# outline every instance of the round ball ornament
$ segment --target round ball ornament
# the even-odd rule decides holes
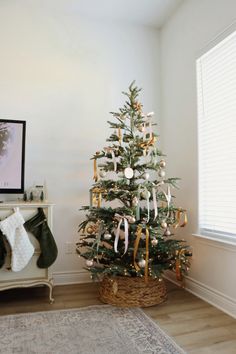
[[[102,170],[99,172],[99,176],[102,178],[106,177],[107,174],[106,171]]]
[[[165,168],[166,164],[167,163],[163,160],[160,160],[159,164],[161,168]]]
[[[149,191],[143,191],[141,194],[142,198],[146,199],[150,198],[151,194]]]
[[[171,231],[168,229],[167,229],[164,234],[166,235],[164,236],[170,236],[171,235]]]
[[[92,234],[94,232],[94,228],[91,226],[89,226],[89,228],[88,226],[86,230],[88,234]]]
[[[164,170],[160,170],[158,173],[159,176],[163,178],[165,177],[165,171]]]
[[[138,266],[141,268],[145,268],[146,264],[146,260],[145,259],[141,259],[138,263]]]
[[[125,167],[124,174],[127,179],[129,179],[133,178],[134,174],[134,172],[132,168],[131,167],[127,167],[126,169]]]
[[[105,233],[104,236],[105,241],[106,240],[110,240],[112,237],[112,235],[108,233]]]
[[[154,247],[155,246],[158,244],[158,241],[155,237],[154,239],[152,239],[151,243]]]
[[[136,221],[135,217],[133,216],[132,215],[129,219],[129,223],[132,224],[134,224]]]
[[[87,267],[92,267],[93,265],[93,260],[91,260],[87,259],[86,262],[85,262]]]
[[[146,172],[143,174],[143,178],[146,180],[148,180],[150,176],[148,172]]]
[[[166,225],[168,224],[164,221],[161,222],[161,227],[164,229],[166,229],[168,225]]]

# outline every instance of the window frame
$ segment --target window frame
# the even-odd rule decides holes
[[[191,235],[205,241],[213,241],[213,243],[223,244],[227,245],[231,247],[234,246],[236,247],[236,237],[231,235],[226,232],[222,232],[210,231],[206,229],[200,227],[199,221],[200,211],[199,195],[200,185],[200,180],[199,176],[200,176],[199,166],[200,162],[199,145],[199,123],[198,108],[196,113],[197,123],[197,168],[198,174],[197,179],[198,183],[197,188],[197,193],[198,197],[197,204],[197,231]],[[197,80],[198,70],[197,65],[198,67],[198,60],[205,54],[211,50],[221,42],[236,31],[236,22],[234,22],[221,32],[210,41],[203,47],[198,52],[195,58],[195,67],[196,89],[196,104],[198,101],[198,84]]]

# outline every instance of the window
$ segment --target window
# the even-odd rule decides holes
[[[201,235],[213,235],[219,238],[236,241],[236,31],[222,41],[203,55],[197,61],[197,80],[198,102],[198,142],[199,164],[199,229]]]

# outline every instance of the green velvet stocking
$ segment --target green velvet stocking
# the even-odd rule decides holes
[[[56,259],[58,254],[58,250],[54,238],[48,225],[47,220],[42,208],[39,208],[37,214],[26,222],[24,225],[27,231],[31,232],[37,239],[40,245],[41,253],[37,261],[37,266],[40,268],[47,268],[53,264]]]
[[[3,237],[4,237],[0,229],[0,268],[4,265],[5,261],[5,259],[7,252],[4,242]]]

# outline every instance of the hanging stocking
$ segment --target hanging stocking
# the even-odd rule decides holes
[[[34,252],[34,248],[30,241],[28,236],[23,226],[24,220],[20,213],[18,208],[16,208],[14,214],[11,215],[4,220],[0,222],[0,228],[2,232],[6,237],[9,243],[12,252],[11,265],[11,269],[16,272],[22,270],[28,263],[32,257]]]
[[[31,232],[36,238],[40,244],[41,252],[36,265],[40,268],[47,268],[53,264],[57,257],[58,252],[56,244],[50,229],[47,223],[47,220],[42,208],[39,208],[37,214],[25,223],[25,227],[27,231]]]
[[[0,268],[4,265],[5,261],[5,259],[7,252],[4,242],[3,237],[4,237],[1,231],[0,232]]]

